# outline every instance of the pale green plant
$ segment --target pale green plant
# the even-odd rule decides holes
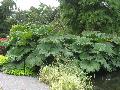
[[[53,90],[92,90],[92,85],[89,78],[84,74],[86,73],[84,73],[79,69],[75,69],[78,67],[72,66],[72,69],[71,66],[66,65],[64,66],[62,65],[58,67],[56,66],[45,66],[42,70],[41,68],[40,79],[41,80],[45,83],[49,85],[50,85],[50,89]],[[74,71],[75,70],[77,71]],[[79,73],[80,72],[82,73]]]

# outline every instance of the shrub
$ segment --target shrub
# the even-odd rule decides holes
[[[42,64],[42,61],[37,59],[40,59],[37,57],[35,58],[34,56],[36,54],[34,53],[33,52],[36,48],[36,47],[38,44],[38,40],[41,38],[46,37],[54,33],[51,33],[52,31],[51,27],[46,25],[40,26],[42,27],[32,24],[34,25],[17,25],[13,26],[11,30],[10,31],[10,35],[9,39],[7,43],[5,43],[7,46],[7,56],[9,56],[10,62],[4,66],[3,65],[3,70],[7,70],[11,69],[12,70],[22,68],[24,67],[24,60],[26,64],[26,66],[25,64],[26,68],[30,69],[34,69],[34,67],[39,66]],[[29,56],[34,57],[34,59],[34,60],[31,61],[31,58],[29,61],[29,57],[26,61],[26,58]],[[34,55],[32,55],[32,53],[34,54]]]
[[[86,76],[84,72],[83,74],[83,70],[82,72],[78,67],[73,66],[59,65],[61,66],[56,67],[58,66],[46,66],[41,69],[40,76],[40,80],[41,80],[45,83],[49,84],[51,89],[52,90],[92,90],[92,85],[89,78],[87,77]]]
[[[14,69],[12,70],[11,68],[10,70],[6,70],[2,72],[7,74],[19,76],[22,75],[29,76],[30,75],[34,75],[33,71],[29,69],[24,69],[26,70],[22,69]]]
[[[25,62],[26,65],[24,66],[26,67],[33,70],[36,67],[40,67],[43,65],[48,65],[50,64],[59,62],[65,64],[69,62],[76,61],[77,61],[77,63],[82,70],[89,73],[89,72],[93,72],[98,71],[102,68],[108,71],[112,71],[119,67],[120,67],[120,59],[119,61],[120,55],[119,51],[120,45],[120,37],[116,34],[107,34],[95,31],[84,31],[80,36],[76,35],[66,34],[66,35],[58,33],[55,31],[53,31],[52,27],[47,25],[39,27],[40,26],[32,25],[30,26],[26,25],[20,26],[22,25],[17,25],[12,28],[9,40],[7,55],[10,59],[10,62],[4,66],[6,69],[9,68],[13,69],[21,67],[22,68]],[[29,33],[30,31],[30,36],[26,34],[25,35],[23,38],[20,34],[24,35],[24,33]]]
[[[8,57],[1,55],[0,56],[0,65],[2,65],[6,63],[8,63]]]
[[[77,61],[77,63],[82,70],[88,72],[93,72],[98,71],[102,68],[108,71],[112,71],[119,67],[120,67],[120,61],[118,58],[120,57],[119,50],[120,45],[118,44],[120,43],[119,40],[120,37],[116,35],[116,36],[114,35],[97,32],[92,32],[84,31],[81,36],[73,35],[59,35],[49,36],[45,38],[39,40],[39,43],[34,51],[27,57],[26,61],[30,66],[33,65],[33,66],[38,64],[38,63],[41,63],[41,66],[43,63],[48,65],[49,64],[58,62],[62,62],[64,64],[69,63],[67,62]],[[34,58],[35,60],[37,60],[33,63]],[[37,63],[35,63],[35,62],[39,62]]]

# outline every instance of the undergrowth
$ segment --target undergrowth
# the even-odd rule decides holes
[[[90,78],[87,77],[84,72],[77,67],[76,66],[60,65],[58,66],[46,66],[41,69],[40,76],[40,80],[41,80],[45,83],[49,85],[51,90],[92,90],[92,85],[90,81]]]

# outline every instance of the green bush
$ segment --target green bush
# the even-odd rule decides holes
[[[8,50],[6,55],[10,57],[9,58],[10,62],[4,66],[3,65],[3,70],[7,70],[11,69],[11,70],[23,68],[24,66],[24,60],[26,63],[26,68],[33,69],[35,68],[33,67],[40,66],[42,64],[41,60],[37,60],[40,58],[36,57],[33,56],[36,54],[32,52],[36,49],[36,47],[38,44],[38,40],[42,38],[46,37],[52,34],[55,34],[50,32],[53,32],[50,26],[47,25],[39,26],[33,24],[31,25],[28,24],[24,25],[14,25],[10,31],[10,34],[8,42],[6,43],[7,47],[7,51]],[[28,60],[29,58],[27,59],[28,56],[34,57],[34,58],[35,59],[31,61],[31,60],[32,59]],[[33,53],[33,55],[31,54]]]
[[[7,56],[9,56],[11,62],[8,64],[15,66],[17,62],[18,67],[19,66],[25,62],[27,68],[34,69],[34,67],[38,66],[39,67],[45,64],[46,65],[48,65],[52,63],[60,62],[64,64],[65,64],[68,62],[77,61],[79,65],[80,68],[84,71],[89,72],[93,72],[98,71],[102,68],[108,71],[112,71],[119,67],[120,67],[120,62],[119,58],[120,56],[119,52],[120,42],[120,38],[118,35],[114,34],[115,35],[109,34],[107,34],[94,31],[84,31],[81,36],[73,35],[69,34],[65,35],[60,35],[54,32],[50,26],[46,26],[36,27],[34,25],[28,27],[30,31],[28,31],[33,33],[31,35],[28,39],[27,35],[26,38],[19,37],[18,31],[20,31],[17,29],[13,28],[13,31],[11,29],[11,33],[14,31],[14,29],[17,30],[12,36],[12,33],[10,37],[9,44],[9,49],[7,53]],[[6,68],[11,68],[8,66],[6,65]],[[14,36],[15,33],[18,35],[18,36]],[[22,32],[22,34],[24,30],[23,29],[20,33]],[[21,44],[23,42],[27,42],[23,44]],[[15,28],[21,27],[22,26],[19,26]],[[27,29],[27,26],[24,26],[24,28],[26,27]]]
[[[2,65],[8,63],[9,59],[8,61],[8,57],[1,55],[0,56],[0,65]]]
[[[86,31],[82,32],[80,36],[79,35],[63,34],[55,32],[52,27],[48,25],[41,26],[31,25],[15,25],[11,30],[7,49],[8,47],[7,56],[9,57],[10,61],[9,63],[2,67],[7,70],[10,68],[13,69],[19,69],[20,67],[23,68],[24,64],[24,60],[27,68],[34,70],[36,66],[37,67],[42,67],[40,66],[45,65],[54,64],[59,62],[65,64],[69,62],[77,62],[77,63],[82,70],[89,73],[89,72],[93,72],[98,71],[102,68],[108,71],[112,71],[119,67],[120,67],[120,59],[119,61],[120,55],[119,51],[120,47],[120,38],[117,34],[111,35],[113,34],[107,34],[95,31]],[[31,33],[27,35],[26,33]],[[23,36],[24,34],[25,32],[25,36]]]
[[[12,70],[11,68],[10,70],[6,70],[2,72],[7,74],[19,76],[22,75],[29,76],[30,75],[34,75],[33,71],[29,69],[24,69],[26,70],[22,69],[14,69]]]
[[[27,40],[31,38],[32,38],[32,31],[29,30],[26,25],[16,25],[12,26],[12,29],[10,31],[10,39],[11,41],[15,40],[16,41],[15,44],[19,46],[25,45],[28,44]]]
[[[120,62],[119,58],[120,56],[119,51],[120,43],[119,39],[120,37],[116,35],[116,36],[114,35],[97,32],[90,32],[86,31],[82,33],[82,36],[68,35],[59,35],[49,36],[45,38],[39,40],[39,43],[34,51],[27,57],[26,61],[30,66],[33,65],[33,66],[38,64],[38,63],[41,63],[41,66],[44,62],[44,64],[48,64],[52,63],[61,62],[64,64],[69,63],[67,62],[77,61],[81,69],[87,72],[93,72],[98,71],[102,68],[108,71],[112,71],[119,67],[120,67]],[[33,60],[37,60],[36,61],[33,63]],[[37,63],[35,63],[35,62],[39,62]],[[29,59],[29,63],[28,61]]]
[[[84,72],[83,74],[83,70],[82,72],[78,67],[72,66],[60,65],[59,67],[55,66],[46,66],[41,69],[40,76],[40,80],[41,80],[45,83],[50,85],[51,90],[92,90],[92,85],[89,78],[87,77],[86,76]]]

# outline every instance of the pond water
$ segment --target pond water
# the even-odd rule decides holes
[[[92,80],[94,86],[94,90],[120,90],[120,71],[115,71],[117,72],[108,73],[104,74],[106,73],[102,74],[95,75],[95,79],[94,77]]]

